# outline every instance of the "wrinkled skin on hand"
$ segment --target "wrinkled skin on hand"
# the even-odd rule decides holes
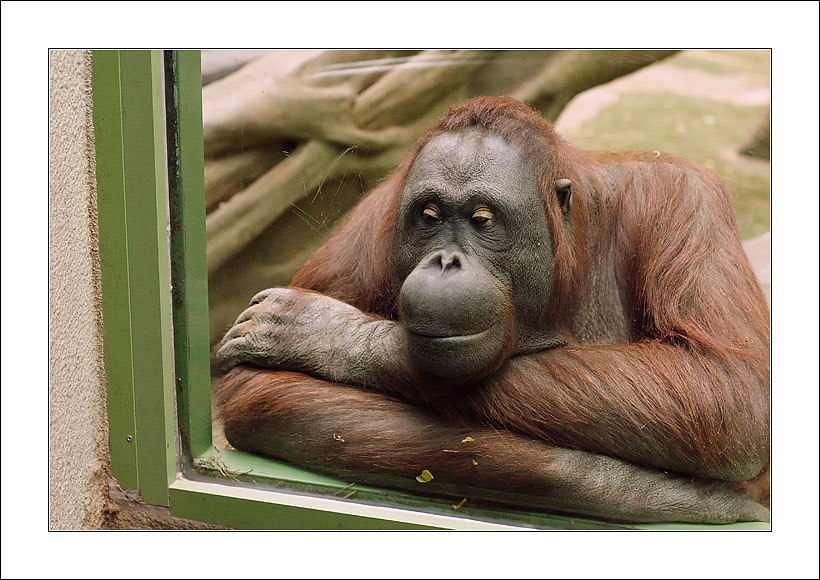
[[[422,376],[406,356],[407,346],[405,330],[398,322],[375,317],[343,302],[322,294],[296,288],[271,288],[257,294],[224,338],[215,356],[216,363],[222,372],[243,364],[302,372],[330,381],[353,384],[384,391],[384,384],[402,385],[401,391],[391,393],[410,400],[427,401],[442,395],[453,381],[443,382],[433,376]],[[425,387],[420,389],[416,386],[423,378]]]
[[[217,364],[223,372],[244,363],[270,368],[281,368],[314,373],[327,378],[340,375],[343,368],[355,357],[351,336],[378,332],[377,320],[354,307],[325,295],[293,288],[269,288],[254,296],[249,307],[243,311],[224,338],[216,356]],[[363,336],[362,348],[367,348],[367,339]]]

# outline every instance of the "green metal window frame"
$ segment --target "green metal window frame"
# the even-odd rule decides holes
[[[123,488],[138,490],[144,502],[169,507],[174,516],[241,529],[451,529],[484,530],[529,527],[569,529],[699,529],[770,530],[769,523],[754,522],[719,526],[672,524],[631,525],[519,511],[453,507],[451,502],[352,484],[237,451],[215,449],[211,443],[210,382],[200,59],[199,51],[93,50],[92,70],[99,232],[105,342],[111,472]]]

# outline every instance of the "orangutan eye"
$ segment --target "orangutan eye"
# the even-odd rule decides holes
[[[486,229],[491,228],[495,223],[495,217],[491,210],[484,207],[480,207],[475,210],[471,218],[474,224],[475,224],[479,227]]]
[[[441,221],[441,216],[437,207],[433,205],[427,205],[423,210],[422,215],[425,222],[429,224],[437,223]]]

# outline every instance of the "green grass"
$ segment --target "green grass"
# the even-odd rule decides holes
[[[669,59],[668,64],[675,67],[695,69],[705,72],[722,75],[729,74],[741,74],[749,76],[765,83],[769,83],[771,62],[771,54],[769,50],[711,50],[707,51],[685,51]]]

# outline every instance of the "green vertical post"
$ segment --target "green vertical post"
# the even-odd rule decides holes
[[[174,85],[167,84],[166,89],[173,111],[169,116],[169,159],[171,163],[170,190],[172,274],[174,283],[173,304],[178,412],[181,431],[193,456],[202,455],[211,445],[209,331],[207,269],[205,246],[205,212],[201,66],[199,51],[176,51],[166,56],[166,70],[175,80]]]
[[[97,202],[104,338],[105,367],[107,379],[107,404],[109,423],[109,444],[112,474],[124,488],[135,489],[138,484],[136,457],[137,453],[131,335],[131,321],[127,235],[125,216],[125,187],[123,149],[123,135],[120,87],[120,64],[118,51],[107,50],[92,52],[93,121],[95,133]]]
[[[139,489],[145,502],[161,505],[168,505],[168,486],[174,479],[176,471],[174,441],[171,327],[170,320],[170,279],[168,249],[168,221],[166,208],[165,133],[162,81],[162,56],[160,51],[120,51],[120,79],[123,134],[129,137],[123,141],[127,239],[129,266],[132,352],[136,422],[140,429],[137,435],[137,457]]]

